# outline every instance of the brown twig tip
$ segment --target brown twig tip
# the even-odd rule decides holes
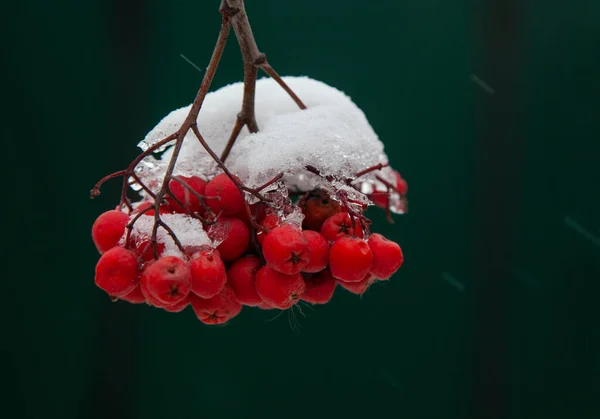
[[[355,175],[355,178],[358,178],[362,176],[371,172],[381,170],[384,168],[389,166],[389,163],[381,163],[374,165],[359,172]]]

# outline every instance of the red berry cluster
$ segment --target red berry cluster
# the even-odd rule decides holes
[[[369,225],[365,217],[334,199],[325,191],[320,189],[304,194],[292,208],[302,212],[301,218],[277,209],[266,200],[250,204],[230,176],[222,172],[208,182],[198,177],[175,177],[169,181],[169,194],[157,208],[152,200],[138,203],[129,214],[118,210],[107,211],[99,216],[92,227],[93,240],[101,256],[96,268],[95,283],[114,299],[137,303],[144,303],[173,312],[180,312],[190,304],[201,322],[208,324],[222,324],[239,314],[243,305],[264,309],[288,309],[302,300],[316,305],[330,302],[337,284],[354,294],[363,294],[375,280],[388,280],[404,262],[401,247],[379,234],[369,234]],[[225,231],[225,235],[209,242],[185,243],[175,255],[166,248],[165,243],[133,230],[133,224],[142,217],[151,217],[154,221],[156,207],[160,214],[189,214],[202,221],[205,231]]]

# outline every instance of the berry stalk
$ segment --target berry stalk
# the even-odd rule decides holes
[[[226,160],[241,131],[245,125],[252,134],[259,131],[255,116],[255,88],[259,68],[276,81],[285,90],[301,109],[306,109],[305,105],[268,62],[265,54],[260,52],[254,37],[245,8],[244,0],[223,0],[222,9],[229,14],[240,48],[244,64],[244,90],[241,110],[238,114],[233,130],[221,156],[222,162]]]

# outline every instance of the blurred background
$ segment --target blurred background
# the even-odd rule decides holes
[[[2,73],[7,121],[3,124],[6,213],[3,327],[8,333],[1,347],[4,370],[3,409],[9,418],[394,418],[600,418],[600,192],[600,3],[593,0],[495,0],[245,1],[257,42],[279,74],[312,76],[344,91],[362,108],[385,145],[391,162],[409,182],[410,212],[390,227],[381,213],[371,214],[376,229],[402,244],[407,261],[390,283],[373,287],[361,298],[339,289],[331,303],[294,319],[248,308],[226,327],[205,327],[190,309],[175,315],[140,305],[114,304],[92,283],[97,255],[89,231],[97,215],[117,204],[119,182],[106,184],[102,196],[90,202],[89,190],[103,175],[124,168],[138,153],[136,143],[167,113],[191,102],[203,76],[187,59],[203,69],[209,61],[220,24],[217,0],[66,0],[61,2],[25,0],[4,5]],[[242,79],[241,59],[235,39],[231,37],[212,89]]]

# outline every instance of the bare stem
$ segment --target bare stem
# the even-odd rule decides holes
[[[124,176],[127,174],[127,170],[122,170],[108,175],[103,178],[99,181],[97,183],[91,191],[90,194],[91,198],[94,198],[100,195],[100,189],[103,184],[107,181],[111,179],[119,177]]]
[[[272,179],[260,186],[253,189],[254,191],[259,192],[270,186],[278,181],[283,177],[283,173],[280,173]]]
[[[389,182],[378,175],[376,175],[376,179],[383,183],[387,188],[392,190],[399,194],[401,194],[400,193],[396,186],[395,186]]]
[[[126,226],[127,234],[126,232],[125,247],[127,248],[129,247],[130,241],[131,232],[135,224],[141,216],[142,216],[147,212],[153,209],[152,205],[148,207],[138,213]]]
[[[148,195],[154,199],[156,198],[156,196],[153,192],[139,177],[134,171],[131,175],[135,182],[133,183],[137,183]]]
[[[223,0],[231,14],[231,22],[237,37],[244,64],[244,90],[241,110],[237,116],[236,122],[229,139],[221,155],[221,159],[224,163],[228,156],[243,127],[246,126],[250,133],[256,133],[259,129],[256,121],[255,112],[255,98],[256,84],[259,68],[270,76],[288,93],[301,109],[307,108],[299,98],[270,65],[267,61],[266,55],[260,52],[253,34],[245,8],[244,0]]]
[[[289,86],[285,82],[273,68],[265,59],[265,62],[259,65],[261,69],[278,83],[290,96],[298,106],[300,109],[305,110],[306,106]]]
[[[251,133],[258,132],[258,128],[255,118],[255,90],[258,71],[256,64],[265,60],[264,54],[260,53],[250,25],[243,0],[224,0],[232,8],[238,10],[232,17],[232,23],[240,48],[244,65],[244,92],[242,102],[242,108],[238,117],[248,128]]]
[[[129,166],[126,170],[126,175],[130,175],[134,173],[135,169],[140,162],[146,157],[153,153],[154,151],[172,141],[176,138],[176,132],[164,138],[153,145],[140,154]],[[121,206],[126,205],[131,211],[132,207],[127,198],[127,190],[129,186],[128,182],[128,178],[126,177],[123,182],[123,185],[121,193]]]
[[[180,151],[185,137],[190,128],[196,125],[196,121],[206,95],[214,78],[215,73],[222,56],[231,29],[230,16],[224,8],[225,0],[223,0],[221,9],[222,19],[222,23],[217,42],[210,61],[208,67],[190,110],[180,129],[174,134],[176,138],[175,147],[165,174],[160,191],[156,194],[156,198],[154,203],[155,209],[155,221],[152,232],[152,238],[153,252],[156,259],[157,255],[157,245],[156,238],[159,225],[168,230],[160,218],[159,211],[159,207],[168,189],[168,181],[171,177]],[[173,237],[175,241],[177,237]]]
[[[164,228],[171,237],[177,246],[179,250],[183,253],[185,253],[185,250],[178,238],[171,228],[161,220],[159,218],[158,223],[159,225]],[[158,254],[154,254],[155,258],[157,258]]]
[[[355,175],[355,178],[358,178],[364,175],[374,171],[380,170],[385,167],[389,167],[389,163],[380,163],[365,169],[359,172]]]
[[[283,173],[279,174],[274,178],[267,182],[267,183],[256,188],[250,188],[244,185],[227,167],[224,163],[209,146],[199,131],[197,125],[193,125],[191,128],[203,147],[209,154],[217,164],[220,169],[225,173],[241,192],[247,192],[253,195],[263,202],[270,202],[272,201],[260,194],[260,191],[274,183],[283,177]]]

